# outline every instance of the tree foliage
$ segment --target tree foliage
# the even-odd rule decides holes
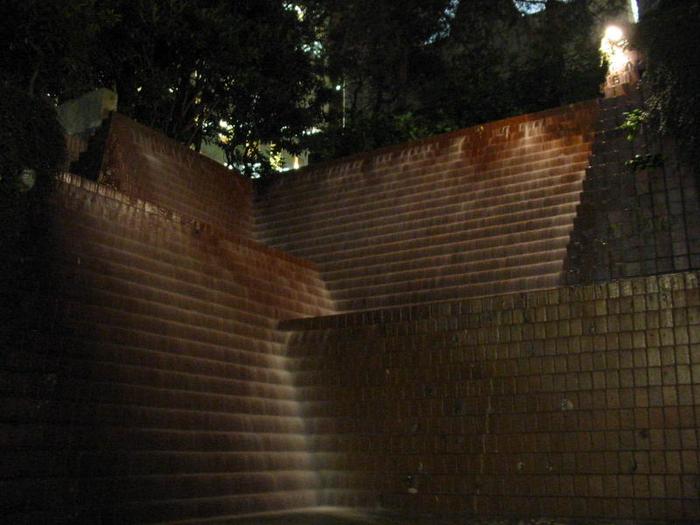
[[[309,51],[315,34],[313,28],[299,16],[293,4],[279,0],[72,0],[64,2],[37,0],[8,0],[0,9],[3,31],[9,37],[1,54],[8,84],[28,91],[52,95],[58,102],[73,97],[93,87],[104,86],[116,89],[119,99],[119,110],[185,144],[199,150],[206,141],[222,146],[229,163],[251,172],[270,167],[259,151],[262,143],[293,151],[299,148],[297,137],[319,120],[315,94],[322,78]]]
[[[65,2],[41,0],[3,0],[0,4],[0,31],[3,36],[0,58],[5,84],[27,91],[31,95],[38,94],[69,98],[80,94],[94,86],[95,63],[99,52],[98,37],[100,31],[115,21],[115,15],[106,3],[95,0],[70,0]]]
[[[347,2],[347,8],[329,17],[327,56],[333,81],[342,87],[343,99],[338,95],[327,113],[326,133],[317,138],[316,151],[329,157],[462,127],[515,114],[543,109],[597,96],[606,71],[598,54],[603,20],[623,10],[626,4],[624,0],[595,1],[591,0],[524,0],[516,3],[511,0],[475,0],[456,2],[405,2],[393,12],[394,2],[375,0],[372,9],[361,2]]]
[[[119,96],[120,110],[184,143],[200,149],[204,142],[214,142],[222,147],[230,164],[249,171],[266,160],[260,153],[260,145],[267,144],[293,151],[299,147],[296,138],[316,121],[314,95],[319,79],[309,48],[314,33],[292,6],[277,0],[197,0],[111,0],[115,11],[121,14],[120,22],[101,35],[109,45],[101,69],[104,83],[115,85]]]
[[[323,134],[310,140],[311,148],[319,157],[336,156],[401,140],[414,123],[410,113],[416,105],[415,94],[418,87],[435,72],[435,57],[434,42],[448,30],[450,0],[408,0],[400,3],[383,0],[327,0],[315,1],[311,0],[304,3],[315,15],[321,54],[324,61],[327,85],[333,89],[326,97],[326,110]]]
[[[603,74],[598,53],[598,11],[626,3],[622,0],[521,0],[517,5],[541,8],[537,14],[525,15],[512,0],[283,0],[74,0],[59,3],[37,0],[7,0],[0,8],[0,23],[8,38],[2,53],[8,83],[31,92],[48,93],[60,101],[93,87],[105,86],[117,90],[120,111],[197,150],[210,142],[223,147],[228,163],[252,174],[272,169],[265,149],[297,152],[307,147],[316,158],[333,157],[524,112],[595,96]]]

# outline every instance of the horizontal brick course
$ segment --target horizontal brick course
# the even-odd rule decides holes
[[[185,147],[155,130],[150,129],[118,113],[111,116],[100,174],[100,182],[130,197],[137,198],[178,213],[189,216],[249,238],[252,221],[250,184],[236,173],[227,169],[218,163]]]
[[[551,287],[559,283],[563,263],[559,249],[570,232],[591,147],[598,104],[591,102],[518,117],[336,161],[278,177],[260,193],[256,203],[258,232],[266,242],[317,263],[340,310],[350,311]],[[500,260],[509,249],[531,261],[527,268],[517,268]]]
[[[5,349],[0,359],[0,441],[4,446],[0,472],[0,505],[14,523],[37,520],[68,521],[136,522],[207,518],[221,513],[246,513],[313,505],[317,500],[317,476],[305,443],[303,424],[283,349],[287,335],[275,328],[278,320],[333,312],[333,304],[313,264],[259,244],[224,223],[210,224],[183,214],[187,207],[170,209],[104,186],[65,174],[58,183],[49,211],[52,217],[51,252],[45,268],[55,283],[51,295],[37,299],[52,305],[50,348],[34,348],[19,341],[14,348]]]

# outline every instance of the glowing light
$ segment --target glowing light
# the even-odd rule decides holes
[[[625,48],[626,44],[624,32],[619,26],[611,25],[606,28],[605,35],[601,42],[601,52],[606,59],[609,65],[609,74],[613,74],[624,71],[627,67],[630,60]]]
[[[605,36],[606,39],[613,43],[619,43],[624,38],[624,34],[621,28],[614,25],[606,27]]]

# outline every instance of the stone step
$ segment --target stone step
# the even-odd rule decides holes
[[[199,340],[188,340],[173,334],[165,334],[145,330],[145,327],[117,326],[107,320],[84,320],[77,318],[65,322],[65,328],[72,331],[71,338],[79,338],[89,343],[109,343],[166,353],[175,353],[196,359],[203,359],[231,363],[242,366],[283,369],[286,362],[285,357],[279,351],[279,346],[253,339],[243,339],[249,344],[233,347],[217,342],[212,343]]]
[[[462,217],[466,220],[472,220],[492,214],[495,216],[537,207],[578,201],[582,183],[579,181],[548,187],[544,194],[540,189],[518,194],[504,195],[484,199],[477,204],[470,206],[463,202],[452,199],[438,203],[435,207],[419,208],[414,204],[394,208],[388,216],[381,214],[367,213],[357,214],[342,221],[336,220],[314,225],[314,238],[318,235],[320,239],[345,234],[358,235],[366,231],[368,236],[376,232],[394,231],[403,223],[410,223],[415,220],[426,221],[446,221],[451,218],[458,222]],[[267,241],[277,245],[286,245],[288,250],[293,244],[302,243],[310,236],[302,235],[303,227],[299,229],[294,228],[290,229],[281,226],[268,233]]]
[[[85,253],[73,254],[62,257],[64,288],[94,285],[117,294],[128,295],[135,291],[141,291],[145,288],[161,290],[171,290],[167,294],[169,298],[180,301],[179,309],[192,315],[202,301],[212,302],[210,308],[225,308],[225,312],[217,311],[225,317],[234,311],[236,319],[269,328],[273,325],[272,319],[328,312],[328,308],[321,308],[312,302],[314,298],[301,292],[290,293],[291,297],[279,297],[271,290],[258,290],[253,287],[225,279],[226,275],[194,274],[176,268],[174,276],[155,259],[144,259],[136,260],[131,256],[123,258],[98,258]],[[139,262],[139,269],[133,265]],[[67,294],[76,293],[68,290]]]
[[[79,395],[86,391],[102,393],[102,397],[92,397],[89,403],[123,405],[122,411],[137,411],[141,408],[171,410],[172,420],[176,420],[177,413],[182,413],[183,420],[194,416],[189,413],[199,407],[210,415],[222,413],[221,417],[238,417],[245,414],[298,418],[292,384],[276,384],[263,382],[261,377],[256,380],[238,380],[217,378],[201,374],[191,374],[127,365],[72,359],[64,364],[56,373],[50,375],[11,371],[0,371],[0,388],[8,397],[17,396],[28,399],[47,400],[53,397],[80,402]],[[254,412],[255,406],[271,408],[273,412]],[[226,409],[238,403],[243,407],[238,412]],[[118,397],[119,389],[123,389],[123,398]],[[193,406],[188,405],[188,393]]]
[[[163,318],[201,328],[233,333],[276,343],[284,343],[284,335],[274,329],[274,321],[270,321],[264,326],[251,326],[248,320],[238,320],[234,309],[222,307],[217,311],[212,309],[213,304],[207,303],[207,309],[199,309],[200,301],[192,301],[190,297],[176,294],[168,294],[167,300],[154,301],[139,294],[145,287],[131,286],[131,282],[120,279],[116,279],[110,275],[99,274],[85,275],[90,272],[82,263],[80,286],[70,286],[68,282],[64,283],[64,297],[79,303],[98,306],[104,305],[113,308],[135,313]],[[92,289],[86,289],[89,285]]]
[[[119,343],[115,341],[92,340],[68,338],[63,350],[66,355],[78,359],[89,359],[95,363],[122,364],[126,366],[137,366],[157,370],[166,370],[171,372],[202,375],[207,377],[224,379],[235,378],[241,381],[253,381],[276,385],[291,385],[291,375],[282,367],[285,363],[285,359],[267,357],[263,360],[258,357],[255,365],[239,363],[237,360],[229,361],[207,358],[202,355],[192,356],[184,354],[181,348],[176,348],[170,351],[155,350],[151,348],[137,347]]]
[[[197,298],[203,296],[210,300],[235,302],[245,298],[247,302],[260,304],[259,311],[269,317],[272,308],[276,307],[287,310],[298,308],[317,310],[322,313],[328,311],[329,301],[325,290],[302,285],[295,289],[293,280],[282,281],[278,274],[263,273],[256,279],[216,266],[212,263],[206,266],[193,269],[184,264],[168,264],[167,257],[159,257],[157,248],[150,247],[151,254],[149,258],[138,253],[138,246],[128,245],[128,251],[105,240],[92,242],[82,239],[73,243],[73,254],[61,256],[67,266],[67,270],[77,277],[80,276],[79,268],[84,267],[96,274],[102,274],[140,283],[146,286],[157,287]],[[287,287],[287,296],[280,297],[276,292]],[[158,286],[163,281],[171,282],[170,286]],[[274,280],[269,279],[271,275],[275,276]]]
[[[98,497],[109,495],[112,501],[123,503],[130,502],[153,502],[167,498],[176,500],[193,498],[222,497],[234,494],[238,496],[280,492],[292,490],[307,490],[317,485],[317,479],[311,470],[290,470],[288,471],[269,471],[230,473],[204,473],[169,475],[130,476],[110,478],[96,478],[88,492]]]
[[[214,261],[220,266],[255,275],[268,270],[288,275],[294,280],[312,288],[322,289],[323,284],[311,268],[280,258],[269,257],[264,251],[259,251],[248,245],[242,246],[224,238],[216,239],[216,246],[204,252],[204,240],[199,240],[191,233],[183,234],[176,231],[153,231],[139,232],[137,228],[98,218],[86,223],[84,213],[72,213],[67,212],[62,214],[62,222],[67,228],[79,231],[78,239],[82,239],[103,245],[108,241],[110,246],[122,248],[139,256],[151,255],[155,259],[166,261],[171,264],[196,270],[207,267]],[[192,254],[182,250],[188,246]],[[198,257],[193,256],[197,251],[201,252]]]
[[[191,264],[197,264],[202,257],[216,255],[216,251],[201,251],[202,244],[216,247],[223,245],[236,254],[242,261],[255,260],[258,265],[268,256],[267,263],[286,267],[288,272],[297,272],[296,280],[303,279],[305,274],[313,279],[313,264],[243,237],[220,230],[212,226],[140,200],[129,197],[109,188],[69,174],[63,174],[56,197],[57,204],[61,207],[60,216],[74,219],[71,224],[86,225],[99,233],[106,232],[120,240],[132,239],[146,244],[156,241],[173,257],[179,256],[189,260]],[[194,258],[181,253],[183,244],[196,246],[200,253]]]
[[[473,263],[477,268],[491,261],[505,258],[522,257],[524,253],[532,254],[560,250],[566,248],[569,242],[568,230],[555,237],[544,238],[524,243],[513,243],[488,247],[482,250],[458,251],[447,251],[441,255],[420,257],[415,254],[402,260],[390,263],[377,258],[370,264],[359,266],[355,264],[345,264],[327,272],[329,283],[340,283],[349,278],[378,277],[388,273],[399,273],[407,271],[428,271],[433,266],[437,267]]]
[[[560,273],[563,266],[563,259],[550,259],[550,254],[540,254],[544,259],[528,264],[524,260],[520,265],[495,268],[485,270],[453,274],[439,271],[439,267],[435,269],[436,277],[409,279],[395,279],[391,274],[387,275],[384,284],[370,284],[333,291],[336,301],[342,304],[347,301],[364,297],[370,297],[375,300],[382,296],[388,296],[398,294],[415,294],[421,291],[428,291],[458,287],[471,284],[478,284],[497,283],[502,280],[510,281],[526,277],[548,274]]]
[[[337,298],[344,291],[372,287],[380,287],[388,283],[405,282],[419,282],[424,279],[457,278],[461,276],[471,276],[477,272],[492,271],[497,271],[544,262],[562,262],[566,254],[566,238],[562,237],[562,247],[541,252],[522,253],[517,249],[513,255],[496,258],[484,259],[474,256],[473,261],[460,263],[439,265],[435,264],[425,268],[406,269],[397,272],[391,271],[381,271],[374,273],[349,272],[349,277],[341,279],[337,278],[333,281],[334,294]]]
[[[290,433],[301,425],[297,402],[278,398],[263,398],[241,395],[210,394],[201,392],[177,389],[166,390],[149,386],[120,383],[101,382],[97,380],[91,381],[77,380],[72,384],[58,383],[53,399],[17,398],[8,397],[1,400],[4,411],[3,421],[33,423],[43,421],[59,424],[64,424],[74,421],[86,424],[98,420],[106,425],[136,428],[171,429],[194,431],[204,428],[236,432],[256,432],[255,424],[273,425],[273,432]],[[85,401],[84,395],[89,395],[89,401]]]
[[[238,514],[294,508],[301,502],[305,506],[313,506],[316,501],[310,471],[280,473],[276,481],[272,472],[258,475],[230,475],[155,476],[150,478],[121,478],[113,480],[97,477],[95,482],[80,490],[84,494],[82,514],[77,510],[79,521],[88,522],[99,516],[101,521],[112,523],[142,523],[173,522],[184,519],[199,519],[231,514]],[[20,520],[26,515],[20,511],[30,507],[35,516],[42,511],[50,511],[55,502],[70,498],[71,491],[76,491],[80,480],[68,478],[56,478],[45,482],[40,491],[32,491],[31,483],[23,480],[5,483],[4,508],[9,510],[8,515],[15,511]],[[9,494],[21,496],[10,499]]]
[[[563,192],[569,185],[551,188],[548,196],[536,196],[535,191],[528,200],[518,198],[523,196],[510,196],[505,203],[499,205],[493,204],[486,207],[465,207],[461,202],[444,206],[442,216],[433,209],[412,210],[397,215],[391,222],[377,218],[366,218],[355,223],[345,223],[342,230],[332,225],[321,230],[315,230],[314,236],[309,238],[297,237],[293,245],[301,247],[307,244],[322,244],[337,239],[352,240],[359,237],[381,236],[395,232],[400,223],[410,224],[412,229],[428,228],[446,223],[475,223],[485,226],[509,221],[513,215],[520,216],[531,213],[536,209],[570,205],[579,201],[580,190]],[[353,224],[361,227],[361,231],[354,231]],[[279,236],[278,244],[284,242],[283,236]],[[487,203],[494,200],[488,198]]]
[[[592,129],[588,129],[587,124],[600,109],[585,102],[589,107],[566,113],[560,109],[512,118],[409,143],[389,147],[309,167],[299,173],[295,172],[279,178],[270,190],[270,195],[277,187],[286,194],[293,190],[289,187],[318,189],[321,184],[333,184],[324,174],[329,174],[335,179],[341,179],[351,184],[362,176],[356,171],[360,168],[379,172],[395,164],[406,164],[423,166],[435,164],[436,159],[458,156],[464,163],[464,158],[478,158],[480,154],[502,157],[512,150],[515,156],[522,154],[524,148],[560,140],[576,142],[583,140],[588,143],[592,138]],[[544,125],[524,131],[513,128],[529,125],[533,119],[544,119],[557,120],[556,126]],[[510,128],[507,134],[498,135],[504,127]],[[416,159],[425,151],[424,160]],[[484,140],[485,135],[491,138]]]
[[[3,415],[0,424],[0,435],[12,450],[41,450],[52,451],[69,449],[104,453],[108,452],[173,451],[240,453],[268,453],[287,452],[301,455],[307,451],[306,435],[300,433],[225,431],[214,429],[196,429],[160,428],[102,424],[98,426],[74,420],[66,421],[53,418],[59,424],[47,425],[31,417],[33,413],[14,410],[19,418],[12,419]],[[36,404],[36,400],[30,400],[25,406]],[[13,412],[2,412],[7,415]]]
[[[234,332],[204,328],[189,324],[182,320],[163,318],[145,313],[139,313],[129,312],[103,305],[95,304],[89,304],[67,300],[62,315],[62,321],[73,329],[77,329],[82,324],[102,322],[111,327],[172,337],[179,340],[200,342],[253,352],[270,353],[279,353],[283,351],[282,344],[269,341],[256,337],[241,335]]]
[[[205,519],[225,516],[229,515],[238,517],[244,515],[316,506],[318,500],[316,491],[312,489],[289,490],[285,491],[280,489],[265,493],[255,494],[230,495],[218,497],[159,500],[150,502],[136,503],[120,507],[113,512],[128,522],[137,523],[176,523],[185,520],[193,520],[192,523],[206,523]]]
[[[123,384],[138,385],[162,389],[183,390],[202,393],[252,397],[264,399],[294,399],[294,389],[289,379],[283,382],[266,382],[268,375],[264,370],[258,374],[256,369],[248,369],[249,376],[227,378],[213,377],[207,374],[172,371],[168,369],[147,367],[131,364],[115,363],[73,358],[65,367],[65,372],[68,377],[90,381],[96,378],[100,381]]]

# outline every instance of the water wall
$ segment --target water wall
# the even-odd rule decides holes
[[[553,287],[562,283],[563,264],[589,156],[599,109],[596,100],[535,114],[525,115],[321,165],[276,178],[257,201],[258,236],[268,244],[316,262],[341,311],[359,310]]]
[[[278,320],[332,313],[334,307],[313,265],[240,236],[246,227],[244,191],[235,194],[238,201],[228,202],[232,192],[248,185],[235,178],[229,194],[207,178],[210,172],[186,163],[186,173],[174,175],[187,150],[172,159],[152,131],[141,137],[142,128],[116,116],[117,130],[134,140],[121,152],[131,156],[120,175],[128,194],[68,174],[59,182],[50,207],[51,227],[45,278],[54,284],[43,299],[50,314],[44,345],[29,345],[20,340],[0,355],[0,441],[2,445],[0,504],[5,519],[13,523],[144,523],[207,518],[317,505],[318,480],[307,445],[297,399],[285,355],[286,334],[276,329]],[[155,203],[136,198],[151,191],[159,195]],[[163,207],[183,193],[181,206]],[[186,176],[191,176],[191,194],[182,189]],[[182,210],[197,212],[196,218],[183,215]],[[229,179],[233,173],[218,167]]]
[[[311,446],[318,463],[323,504],[387,508],[410,514],[441,513],[474,516],[555,516],[579,519],[700,520],[699,422],[700,374],[697,273],[673,273],[700,269],[697,192],[691,172],[678,163],[672,144],[663,144],[644,131],[632,142],[618,126],[640,100],[625,97],[586,103],[494,123],[311,168],[277,179],[259,198],[258,217],[261,239],[317,263],[343,315],[282,322],[292,335],[288,346]],[[659,166],[632,167],[628,160],[659,155]]]
[[[280,175],[253,197],[253,187],[236,174],[117,114],[112,117],[97,184],[68,174],[60,180],[48,212],[45,271],[36,277],[45,287],[39,322],[0,354],[0,507],[12,523],[138,523],[223,521],[246,514],[329,505],[403,513],[408,524],[419,514],[452,514],[459,517],[700,520],[700,290],[698,283],[700,232],[694,179],[676,162],[673,148],[644,133],[631,144],[617,127],[635,100],[623,98],[583,103],[493,123]],[[662,154],[661,165],[631,170],[625,164],[634,155]],[[35,296],[17,305],[17,310],[33,312]]]

